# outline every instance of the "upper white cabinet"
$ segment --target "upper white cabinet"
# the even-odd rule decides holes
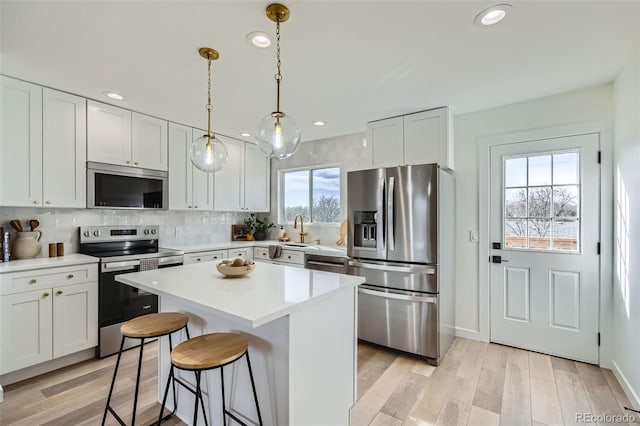
[[[0,206],[24,206],[66,207],[83,208],[86,204],[86,101],[82,98],[6,77],[1,77],[2,89],[2,130],[0,142]]]
[[[445,168],[454,169],[453,146],[453,120],[451,112],[445,107],[367,123],[367,137],[372,151],[373,167],[385,167],[403,165],[437,163]]]
[[[214,209],[218,211],[242,211],[267,212],[271,209],[269,203],[270,197],[270,160],[253,144],[246,142],[230,139],[223,140],[229,152],[229,159],[222,169],[215,174]]]
[[[168,161],[167,122],[159,119],[109,105],[93,101],[88,101],[88,141],[87,160],[91,161],[119,165],[131,166],[157,170],[168,171]]]
[[[182,210],[194,209],[203,210],[211,210],[213,206],[213,190],[214,174],[201,171],[192,165],[189,153],[192,140],[207,132],[174,123],[169,123],[169,209]]]

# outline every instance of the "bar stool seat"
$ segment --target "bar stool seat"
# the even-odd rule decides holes
[[[140,346],[136,381],[131,426],[135,425],[141,371],[145,339],[158,338],[168,335],[170,350],[173,350],[173,346],[171,334],[185,328],[187,339],[189,338],[189,332],[187,326],[189,318],[186,314],[175,312],[164,312],[160,313],[153,313],[134,318],[122,324],[120,330],[122,335],[122,339],[105,408],[101,425],[105,424],[107,415],[109,412],[113,415],[120,425],[125,425],[124,421],[116,412],[110,404],[124,346],[125,340],[127,338],[140,340]],[[176,398],[175,382],[173,383],[174,407]],[[165,419],[173,415],[176,409],[165,417]],[[173,365],[169,376],[173,378]],[[162,417],[164,406],[160,413],[160,417]],[[169,383],[167,383],[167,391],[168,393]]]
[[[194,372],[196,379],[196,387],[195,391],[179,379],[173,377],[173,379],[195,395],[194,415],[193,424],[197,424],[198,400],[202,408],[205,424],[208,424],[204,406],[201,387],[201,375],[203,371],[220,368],[220,373],[222,401],[222,414],[225,425],[227,415],[239,424],[247,426],[244,422],[226,408],[224,380],[224,367],[236,361],[242,357],[246,357],[248,370],[252,388],[258,419],[258,424],[263,425],[248,351],[248,340],[242,335],[235,333],[211,333],[189,339],[179,344],[171,353],[171,362],[173,367]],[[165,390],[162,407],[164,407],[168,392],[168,386]],[[173,368],[169,374],[173,375]],[[170,375],[168,382],[172,379]],[[160,425],[161,418],[158,422]]]

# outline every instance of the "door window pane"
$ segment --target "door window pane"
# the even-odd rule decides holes
[[[334,223],[339,222],[340,214],[340,168],[326,168],[324,169],[317,169],[312,171],[313,200],[312,213],[313,222],[330,223]]]
[[[554,185],[569,184],[578,184],[578,153],[574,152],[569,153],[557,154],[553,154],[553,181]]]
[[[553,192],[553,215],[556,217],[562,217],[564,218],[569,217],[576,218],[578,215],[578,187],[574,185],[570,186],[562,186],[554,187]]]
[[[530,217],[551,217],[551,203],[552,191],[551,187],[537,187],[529,189],[529,197],[528,208]]]
[[[551,249],[551,220],[544,220],[530,219],[528,222],[528,248],[541,249]]]
[[[507,159],[505,162],[505,187],[522,187],[527,185],[527,157],[517,158]]]
[[[284,172],[284,205],[285,219],[287,223],[292,223],[296,214],[302,214],[306,221],[310,221],[309,200],[309,170],[301,170],[303,171]]]
[[[518,218],[527,217],[527,188],[518,188],[516,189],[505,189],[505,216],[508,218]]]
[[[509,220],[505,221],[505,246],[511,248],[527,248],[526,234],[527,236],[527,219],[519,219],[517,220]]]
[[[541,156],[532,156],[528,158],[528,186],[548,185],[551,184],[551,155],[543,155]]]
[[[553,248],[559,250],[578,251],[578,222],[574,220],[554,220],[553,241]]]

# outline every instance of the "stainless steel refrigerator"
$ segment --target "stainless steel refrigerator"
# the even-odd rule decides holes
[[[356,171],[347,173],[348,203],[348,240],[349,274],[365,276],[367,282],[359,287],[358,306],[358,339],[422,356],[435,366],[440,363],[454,338],[455,309],[454,304],[454,239],[455,201],[453,175],[434,164],[426,164]]]

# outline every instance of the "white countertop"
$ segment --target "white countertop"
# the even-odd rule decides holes
[[[58,257],[39,257],[30,259],[12,260],[8,262],[0,262],[0,274],[55,267],[60,267],[94,263],[98,263],[100,259],[90,256],[76,253]]]
[[[175,244],[163,245],[164,248],[182,250],[186,254],[208,251],[249,247],[267,247],[271,245],[280,245],[283,249],[303,251],[307,253],[321,254],[326,255],[343,257],[347,257],[346,247],[336,246],[315,245],[311,244],[303,246],[287,245],[287,243],[274,240],[265,240],[261,241],[236,241],[218,242],[194,244],[188,245]]]
[[[286,315],[309,304],[318,303],[332,293],[354,288],[365,281],[363,277],[344,275],[273,264],[256,262],[254,271],[244,277],[236,278],[227,278],[218,272],[214,262],[187,265],[148,271],[118,275],[116,280],[164,297],[171,297],[192,303],[213,313],[255,328]]]

